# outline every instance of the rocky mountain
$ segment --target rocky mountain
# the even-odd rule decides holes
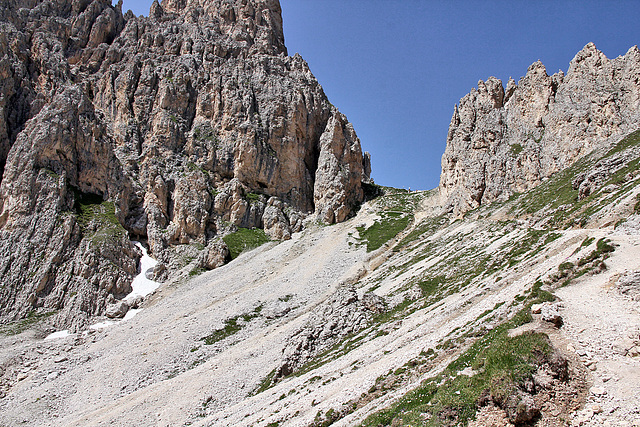
[[[218,267],[228,259],[228,248],[220,238],[240,228],[260,228],[273,239],[287,239],[304,228],[305,220],[313,217],[330,224],[348,219],[363,200],[362,182],[368,179],[371,164],[347,118],[330,103],[302,57],[286,55],[280,6],[277,0],[167,0],[153,3],[148,17],[137,17],[106,0],[11,0],[0,4],[0,221],[0,319],[5,322],[40,312],[56,311],[53,320],[59,326],[82,328],[110,303],[129,293],[141,254],[130,239],[147,241],[151,254],[161,262],[154,272],[156,280],[167,280],[181,270],[196,271]]]
[[[456,107],[449,127],[446,150],[442,158],[442,172],[439,187],[448,210],[458,214],[496,200],[505,200],[514,194],[528,191],[597,147],[608,146],[625,134],[637,129],[640,123],[640,51],[634,46],[623,56],[610,60],[590,42],[572,60],[566,75],[561,71],[550,76],[540,61],[533,63],[518,83],[510,79],[505,89],[501,81],[493,77],[478,83],[478,87],[462,98]]]
[[[2,169],[0,192],[0,426],[256,426],[260,427],[379,426],[567,426],[640,425],[640,125],[638,118],[637,48],[610,62],[590,44],[573,60],[567,74],[550,75],[536,62],[517,85],[491,78],[460,101],[451,123],[439,190],[415,192],[369,185],[371,200],[362,201],[370,164],[350,124],[326,99],[302,58],[286,56],[278,2],[267,0],[168,0],[153,4],[148,18],[134,16],[103,0],[72,1],[10,0],[0,5]],[[167,280],[120,320],[106,318],[128,301],[141,252],[131,239],[145,240],[158,263],[148,275]]]

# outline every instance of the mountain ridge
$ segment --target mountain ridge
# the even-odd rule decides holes
[[[493,77],[478,83],[478,87],[465,96],[455,108],[449,128],[446,148],[442,158],[442,172],[439,186],[449,210],[458,214],[495,200],[506,200],[512,195],[532,188],[594,149],[614,143],[623,135],[637,129],[640,118],[637,112],[640,105],[640,52],[635,45],[623,56],[610,60],[590,42],[572,60],[566,75],[561,71],[549,77],[542,62],[534,62],[517,84],[512,78],[505,88],[500,80]]]

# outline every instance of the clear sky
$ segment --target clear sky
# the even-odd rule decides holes
[[[285,42],[290,55],[300,53],[310,66],[331,102],[343,112],[353,124],[364,149],[372,154],[372,176],[377,184],[414,189],[429,189],[438,186],[441,158],[454,105],[481,80],[494,76],[506,83],[510,76],[517,80],[523,76],[531,63],[541,59],[550,75],[561,69],[566,72],[573,56],[591,41],[610,58],[622,55],[632,46],[640,44],[640,1],[594,0],[571,1],[565,0],[466,0],[280,0],[283,11]],[[152,0],[124,0],[123,10],[132,9],[136,15],[147,15]]]

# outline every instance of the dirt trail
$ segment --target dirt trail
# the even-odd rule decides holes
[[[608,235],[617,246],[611,257],[605,261],[608,268],[604,273],[584,277],[567,286],[556,291],[556,295],[561,299],[564,324],[561,330],[572,343],[568,345],[568,350],[576,352],[578,356],[592,372],[591,378],[592,386],[585,408],[573,416],[572,425],[605,426],[640,426],[640,359],[637,355],[633,356],[631,351],[640,341],[640,303],[620,294],[616,286],[617,278],[626,271],[640,270],[640,236],[618,233]],[[600,230],[596,230],[597,234],[605,234]]]

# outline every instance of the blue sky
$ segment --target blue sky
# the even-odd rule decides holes
[[[610,58],[622,55],[632,46],[640,43],[640,1],[484,0],[470,1],[384,0],[281,0],[286,45],[291,56],[298,51],[308,63],[330,99],[352,122],[364,149],[372,154],[372,176],[378,184],[415,189],[429,189],[438,186],[441,158],[454,105],[481,80],[494,76],[506,83],[510,76],[518,80],[532,63],[541,59],[550,75],[560,69],[566,72],[573,56],[590,40]],[[123,10],[132,9],[136,15],[147,15],[151,0],[124,0]]]

